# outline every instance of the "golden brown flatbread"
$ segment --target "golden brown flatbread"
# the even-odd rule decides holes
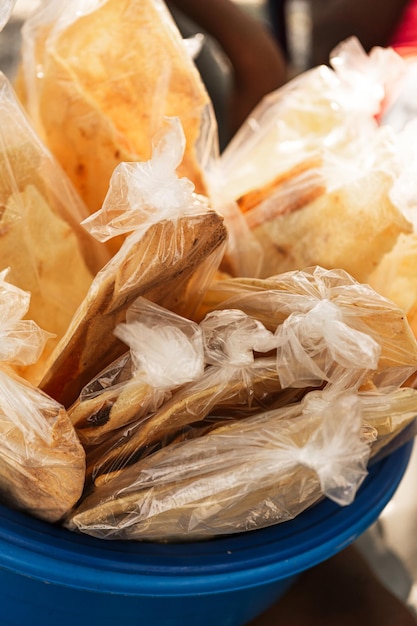
[[[85,453],[64,408],[23,379],[2,370],[0,374],[0,434],[0,498],[11,506],[45,520],[55,522],[61,519],[76,503],[82,494],[85,476]]]
[[[297,210],[286,211],[277,216],[272,213],[272,220],[269,216],[271,211],[267,201],[246,214],[249,225],[257,239],[263,244],[263,264],[259,275],[264,278],[275,274],[316,265],[329,269],[342,268],[360,282],[367,282],[369,277],[385,254],[393,248],[400,234],[412,232],[412,225],[406,219],[401,211],[390,200],[389,193],[392,183],[392,177],[381,170],[364,179],[362,184],[353,185],[351,182],[336,189],[317,194],[303,206],[297,205]],[[275,198],[271,198],[272,205]]]
[[[85,296],[95,274],[110,258],[103,245],[98,243],[79,223],[89,215],[65,174],[36,134],[17,100],[7,79],[0,73],[0,84],[2,120],[0,131],[0,269],[10,268],[9,278],[13,284],[32,295],[27,317],[52,334],[40,359],[36,364],[20,368],[19,373],[36,385],[43,376],[45,363],[52,350],[64,334],[74,313]]]
[[[134,424],[130,428],[117,432],[88,455],[88,463],[87,475],[97,482],[106,481],[109,477],[100,478],[100,474],[116,473],[125,466],[130,464],[140,456],[146,455],[156,447],[163,446],[184,428],[194,423],[198,423],[211,413],[216,414],[216,409],[229,406],[237,408],[260,404],[265,397],[281,392],[281,387],[276,367],[275,357],[260,357],[246,368],[237,368],[208,367],[203,378],[184,386],[162,405],[160,409]]]
[[[108,389],[102,390],[98,393],[87,398],[79,398],[68,410],[71,421],[84,448],[98,444],[107,438],[111,432],[120,428],[140,417],[148,412],[156,390],[141,377],[133,377],[122,385],[113,385]]]
[[[23,65],[21,69],[20,94],[38,131],[71,179],[91,213],[100,209],[107,191],[112,172],[120,162],[145,161],[151,156],[153,136],[162,128],[164,116],[180,118],[186,137],[186,148],[179,174],[192,180],[200,194],[206,191],[197,144],[207,122],[211,106],[208,94],[170,13],[161,0],[107,0],[97,3],[82,14],[76,13],[71,5],[57,1],[44,14],[41,8],[28,20],[23,30]]]
[[[186,309],[186,303],[193,298],[187,291],[189,281],[202,264],[225,243],[227,234],[221,216],[213,211],[207,210],[200,213],[179,217],[175,220],[163,220],[151,225],[139,240],[133,236],[127,239],[119,251],[95,278],[83,302],[76,312],[65,335],[52,354],[47,372],[40,384],[43,390],[67,407],[75,402],[84,386],[105,367],[126,351],[126,346],[112,334],[116,326],[125,321],[126,311],[136,298],[142,296],[175,312]]]

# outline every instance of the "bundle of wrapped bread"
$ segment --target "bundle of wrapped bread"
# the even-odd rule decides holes
[[[212,107],[206,89],[168,9],[161,0],[112,0],[63,4],[58,0],[48,0],[23,26],[22,60],[18,91],[33,121],[37,131],[49,147],[72,181],[91,213],[101,209],[114,168],[121,162],[146,161],[151,157],[153,138],[161,127],[165,116],[179,117],[186,137],[186,148],[179,167],[180,174],[192,180],[198,192],[205,192],[204,169],[212,141],[214,151],[216,138]],[[117,241],[111,241],[114,253]]]
[[[16,375],[11,366],[28,364],[37,360],[48,337],[34,322],[22,319],[29,307],[30,295],[6,281],[7,269],[0,273],[0,309],[1,313],[0,330],[1,337],[0,366],[0,497],[3,502],[48,521],[55,522],[61,519],[76,503],[82,493],[85,477],[85,454],[66,411],[61,405],[24,379]]]
[[[170,393],[158,408],[144,415],[141,410],[126,427],[119,428],[95,446],[87,447],[87,481],[84,496],[65,521],[67,527],[105,538],[179,539],[200,538],[266,526],[295,516],[325,495],[342,504],[351,502],[366,473],[366,462],[416,418],[417,390],[400,387],[417,368],[417,343],[400,309],[341,270],[327,270],[317,267],[305,271],[291,272],[249,285],[236,279],[220,281],[217,293],[229,294],[200,321],[205,368],[196,378]],[[148,314],[146,304],[136,310],[137,321]],[[98,390],[95,399],[106,398],[108,389]],[[161,334],[165,325],[162,310],[159,319]],[[261,303],[268,301],[272,303],[269,312]],[[118,393],[118,385],[112,385],[113,395]],[[81,401],[74,404],[74,416]],[[100,376],[108,381],[106,370]]]
[[[413,171],[405,137],[378,122],[387,87],[402,73],[401,59],[391,50],[376,49],[368,55],[351,39],[334,52],[330,66],[308,71],[261,102],[220,158],[216,155],[215,124],[206,90],[163,0],[95,0],[67,5],[49,0],[25,23],[18,90],[28,114],[14,108],[1,134],[7,137],[3,159],[14,178],[0,177],[0,187],[14,239],[0,235],[0,254],[17,286],[33,293],[32,309],[19,309],[19,333],[10,308],[5,312],[0,363],[0,406],[4,456],[0,471],[0,495],[8,504],[74,530],[108,539],[185,540],[256,529],[289,520],[326,496],[343,506],[351,503],[366,475],[369,462],[414,435],[417,400],[417,340],[410,323],[417,298],[410,286],[406,299],[401,286],[403,259],[413,257],[414,223]],[[25,241],[24,265],[36,268],[37,282],[27,283],[16,258],[5,253]],[[23,314],[45,328],[22,335]],[[6,353],[19,334],[19,350]],[[390,266],[392,281],[383,280]],[[57,319],[56,326],[40,322]]]
[[[210,282],[224,251],[226,232],[221,216],[210,208],[206,198],[195,193],[193,186],[188,179],[178,178],[176,168],[182,156],[185,142],[178,119],[172,119],[166,134],[160,140],[151,159],[144,163],[121,164],[115,168],[103,208],[83,222],[92,234],[104,241],[116,235],[129,233],[119,250],[94,278],[86,296],[75,313],[65,334],[51,355],[40,387],[67,407],[76,399],[81,388],[102,368],[124,353],[125,346],[113,332],[117,324],[124,321],[128,307],[140,295],[177,312],[186,312],[191,317],[204,292],[206,281]]]
[[[56,343],[64,334],[73,314],[86,294],[95,274],[109,258],[103,247],[98,244],[79,223],[88,216],[87,210],[53,156],[35,133],[30,122],[19,103],[7,78],[0,72],[0,109],[1,113],[0,136],[0,203],[1,207],[0,252],[0,268],[10,267],[10,281],[31,294],[28,316],[40,326],[55,336],[46,344],[44,353],[36,363],[25,367],[25,375],[37,384],[42,377],[44,363]]]

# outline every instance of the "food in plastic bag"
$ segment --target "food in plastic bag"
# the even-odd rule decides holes
[[[384,254],[392,248],[399,234],[411,230],[401,211],[388,197],[395,176],[394,157],[390,152],[388,131],[379,127],[376,118],[385,94],[386,83],[393,82],[403,67],[403,61],[394,51],[375,48],[368,56],[354,37],[337,49],[330,60],[333,67],[318,67],[301,75],[263,100],[253,112],[222,154],[210,176],[212,187],[216,189],[216,208],[225,214],[229,230],[233,232],[236,224],[240,234],[245,232],[231,208],[234,202],[239,206],[249,228],[249,236],[237,242],[243,250],[247,240],[253,248],[253,238],[260,243],[261,259],[253,259],[252,267],[242,263],[237,250],[229,245],[223,268],[233,275],[269,277],[274,274],[315,264],[330,268],[343,268],[363,283]],[[232,235],[229,240],[235,243],[237,238]]]
[[[41,388],[68,408],[79,396],[83,387],[101,371],[126,351],[126,345],[113,334],[115,327],[125,321],[127,309],[140,295],[180,315],[191,318],[222,257],[227,234],[222,217],[209,207],[207,199],[195,193],[193,184],[187,179],[177,177],[175,170],[184,148],[184,139],[178,119],[169,121],[168,130],[157,143],[151,160],[144,163],[122,163],[114,170],[108,194],[101,210],[89,217],[83,223],[94,236],[104,241],[116,235],[129,233],[119,251],[95,277],[85,298],[76,312],[66,333],[52,354],[47,372],[40,384]]]
[[[409,320],[414,328],[412,308],[417,301],[417,278],[415,270],[417,259],[417,187],[416,183],[417,171],[417,153],[416,149],[417,133],[417,120],[411,119],[406,125],[396,136],[398,163],[398,174],[390,194],[395,204],[401,207],[404,214],[412,225],[412,232],[400,235],[395,245],[381,260],[369,278],[369,282],[373,288],[383,295],[395,302],[409,315]]]
[[[179,169],[179,174],[192,180],[200,194],[206,191],[203,171],[206,159],[210,155],[217,131],[208,94],[170,13],[162,0],[100,0],[63,3],[59,0],[47,0],[25,23],[22,30],[22,61],[17,88],[36,128],[72,180],[91,213],[101,209],[113,170],[121,162],[146,161],[151,157],[153,136],[161,129],[165,116],[180,117],[186,137],[186,147]]]
[[[208,415],[232,407],[234,412],[239,412],[239,407],[249,406],[261,407],[272,395],[281,392],[281,386],[276,369],[275,357],[262,356],[274,350],[276,342],[273,334],[252,318],[239,311],[220,311],[208,316],[200,325],[203,333],[205,370],[202,375],[174,392],[154,413],[138,420],[127,428],[120,430],[87,455],[87,475],[96,480],[102,474],[112,474],[141,456],[147,455],[156,447],[163,446],[189,425],[199,424]],[[214,422],[207,424],[212,427]]]
[[[249,356],[238,336],[221,332],[210,333],[212,315],[236,316],[239,306],[249,301],[253,309],[255,296],[267,295],[257,304],[265,317],[264,302],[283,319],[272,332],[251,322],[249,329],[264,329],[250,341],[249,331],[246,345],[264,351],[276,345],[275,366],[280,386],[317,385],[317,390],[306,388],[303,399],[240,418],[231,409],[218,418],[212,394],[195,399],[191,394],[171,423],[168,415],[162,428],[159,417],[176,396],[147,420],[135,426],[117,442],[113,439],[106,460],[100,459],[93,471],[99,474],[106,462],[110,473],[97,476],[63,524],[69,528],[107,539],[188,540],[260,528],[290,519],[325,496],[342,505],[350,504],[366,474],[369,459],[376,456],[416,419],[417,390],[401,386],[409,374],[417,370],[417,343],[401,310],[367,286],[358,283],[344,271],[314,268],[301,272],[292,272],[265,280],[282,289],[260,291],[261,278],[253,281],[242,279],[243,288],[221,303],[221,310],[208,313],[201,326],[208,320],[207,345],[218,355]],[[190,425],[186,412],[200,418],[194,435],[164,440],[165,433]],[[161,449],[152,448],[143,454],[146,441],[151,440],[157,432]],[[230,278],[225,288],[229,295],[238,281]],[[202,398],[206,417],[197,414]],[[233,310],[222,308],[232,301],[237,306]],[[250,403],[252,391],[249,384],[246,401]],[[270,358],[254,358],[253,365]],[[141,432],[147,434],[141,442]]]
[[[80,222],[89,215],[68,179],[34,131],[15,95],[7,78],[0,73],[0,203],[1,207],[0,252],[0,267],[10,267],[10,280],[20,288],[31,293],[28,318],[34,320],[38,325],[56,336],[47,343],[44,355],[34,364],[21,369],[20,373],[36,384],[42,376],[46,359],[58,341],[64,334],[73,314],[85,296],[95,273],[109,257],[102,245],[98,243],[80,226]]]
[[[85,497],[64,522],[67,527],[105,539],[187,540],[256,529],[291,519],[325,495],[342,504],[350,504],[365,475],[370,452],[370,444],[376,436],[372,429],[362,429],[361,403],[356,394],[349,393],[337,394],[314,391],[307,395],[302,402],[224,425],[218,429],[192,440],[169,445],[133,465],[108,483],[101,486]],[[316,400],[316,394],[320,394],[321,401]]]
[[[317,266],[298,271],[291,271],[264,279],[232,278],[217,281],[207,290],[199,311],[199,317],[213,310],[236,308],[257,319],[269,330],[281,332],[283,341],[287,342],[292,360],[280,363],[281,376],[286,371],[286,376],[295,378],[299,375],[301,360],[296,357],[295,346],[302,340],[303,354],[308,348],[317,360],[320,345],[330,350],[333,355],[342,354],[346,347],[350,349],[344,364],[353,369],[359,365],[358,356],[362,340],[368,335],[373,341],[364,343],[363,357],[372,356],[372,347],[376,342],[380,348],[377,366],[368,371],[368,379],[360,379],[361,383],[387,387],[398,386],[404,383],[417,364],[417,347],[416,340],[402,309],[393,302],[382,296],[368,285],[360,283],[342,269],[327,270]],[[355,331],[349,348],[349,328]],[[293,336],[298,327],[298,335]]]
[[[202,331],[196,323],[175,314],[143,298],[138,298],[129,309],[126,315],[126,322],[117,326],[114,332],[116,336],[129,346],[130,350],[104,370],[83,389],[80,396],[68,412],[82,444],[86,447],[98,444],[107,438],[111,432],[158,409],[160,405],[170,397],[175,389],[203,375],[204,363]]]
[[[253,111],[223,152],[213,176],[217,185],[221,185],[224,196],[228,199],[236,199],[255,189],[261,189],[275,178],[299,165],[320,158],[323,148],[344,151],[351,141],[359,137],[372,137],[377,127],[376,115],[384,98],[386,86],[396,80],[405,68],[403,60],[391,49],[374,48],[368,55],[357,39],[353,37],[345,41],[332,52],[329,66],[319,66],[302,73],[274,92],[266,96]]]
[[[368,425],[377,432],[377,438],[371,443],[371,457],[376,457],[379,453],[387,454],[406,441],[411,439],[415,434],[417,412],[416,405],[416,390],[404,387],[387,393],[376,391],[361,393],[361,399],[364,424]],[[413,429],[408,433],[409,428]],[[404,435],[401,439],[401,432]]]
[[[20,319],[27,311],[30,295],[5,281],[7,270],[0,273],[0,331],[1,339],[0,362],[0,499],[9,505],[51,522],[58,521],[75,505],[82,493],[85,476],[85,455],[68,415],[62,406],[25,380],[17,376],[10,366],[16,363],[23,365],[37,360],[48,337],[33,321]]]
[[[87,455],[87,476],[98,485],[111,479],[125,467],[175,439],[198,437],[201,432],[212,430],[216,422],[237,414],[248,415],[248,407],[260,411],[272,406],[300,400],[310,389],[331,385],[341,391],[375,390],[388,392],[401,386],[417,369],[417,343],[401,310],[365,285],[361,285],[343,271],[313,268],[302,272],[294,272],[268,279],[269,287],[274,280],[275,290],[244,293],[225,301],[233,307],[212,311],[200,322],[205,338],[207,366],[203,377],[179,389],[153,414],[119,431]],[[256,312],[245,305],[256,302],[264,316],[269,310],[262,303],[268,302],[276,316],[268,319],[268,330],[256,317]],[[225,290],[238,283],[238,279],[230,279]],[[299,390],[299,394],[285,395],[287,389]],[[252,318],[247,315],[246,308],[251,310]]]
[[[311,183],[304,172],[285,182],[264,200],[245,213],[245,217],[254,235],[262,243],[263,259],[259,276],[266,277],[275,274],[316,264],[329,268],[343,268],[361,282],[367,282],[370,275],[384,255],[393,248],[400,234],[412,232],[412,225],[405,217],[401,209],[393,203],[390,194],[395,178],[395,153],[390,144],[388,129],[381,129],[372,139],[352,141],[347,153],[334,155],[331,151],[324,153],[320,172],[325,191],[317,191],[317,180]]]

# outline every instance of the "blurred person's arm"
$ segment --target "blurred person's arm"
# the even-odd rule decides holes
[[[326,0],[310,0],[312,17],[312,45],[311,62],[312,66],[328,63],[330,54],[333,48],[345,39],[351,36],[356,36],[367,52],[374,46],[380,46],[385,47],[389,44],[391,35],[399,21],[408,0],[340,0],[333,2]]]
[[[275,90],[286,82],[287,72],[284,56],[272,34],[264,23],[231,0],[211,0],[207,2],[203,0],[170,0],[170,3],[216,40],[230,62],[232,69],[232,91],[229,104],[229,126],[232,134],[237,130],[253,109],[265,95]]]

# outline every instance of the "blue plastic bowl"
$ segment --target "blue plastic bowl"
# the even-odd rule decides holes
[[[5,626],[171,626],[238,626],[246,623],[268,608],[287,590],[299,573],[329,558],[350,544],[375,521],[396,490],[407,467],[412,447],[411,441],[372,466],[352,505],[343,508],[329,501],[324,501],[292,520],[269,528],[203,542],[176,544],[106,541],[75,533],[37,520],[0,506],[0,625]]]

